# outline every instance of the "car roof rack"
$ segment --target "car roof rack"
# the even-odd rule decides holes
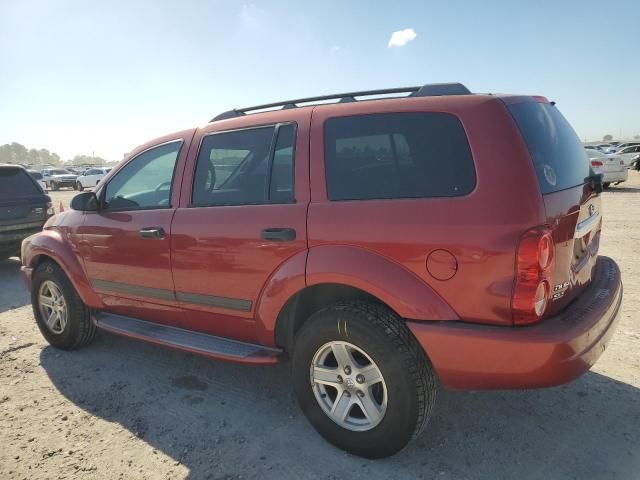
[[[354,97],[400,94],[398,93],[408,93],[408,97],[448,96],[449,95],[470,95],[471,93],[467,87],[460,83],[440,83],[436,84],[427,84],[422,86],[393,88],[387,89],[360,91],[303,98],[278,102],[231,110],[222,113],[213,118],[210,122],[239,117],[253,111],[273,109],[277,108],[286,109],[297,108],[300,103],[309,103],[320,102],[328,100],[338,100],[338,103],[354,102],[359,101]]]

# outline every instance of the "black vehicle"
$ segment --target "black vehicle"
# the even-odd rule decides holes
[[[13,256],[20,255],[20,249],[22,240],[34,233],[41,231],[45,221],[55,213],[49,196],[45,194],[38,182],[21,166],[13,165],[0,165],[0,260]]]

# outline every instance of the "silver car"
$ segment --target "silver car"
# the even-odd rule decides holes
[[[597,174],[603,174],[603,179],[604,187],[607,188],[613,183],[618,184],[628,180],[628,169],[623,160],[615,154],[607,155],[597,150],[589,149],[584,149],[589,158],[592,170]]]

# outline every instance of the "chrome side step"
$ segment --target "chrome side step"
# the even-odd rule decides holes
[[[243,363],[264,364],[277,363],[282,350],[187,330],[123,316],[97,312],[93,314],[92,318],[97,327],[115,334],[134,338],[153,343],[201,355]]]

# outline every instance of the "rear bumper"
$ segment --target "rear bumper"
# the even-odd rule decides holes
[[[547,387],[569,382],[586,372],[597,360],[604,351],[618,323],[623,290],[619,268],[611,258],[599,257],[594,269],[592,283],[580,296],[558,315],[545,319],[539,324],[523,327],[482,326],[459,322],[425,322],[407,321],[408,326],[429,356],[442,384],[448,388],[461,389],[511,389]]]

